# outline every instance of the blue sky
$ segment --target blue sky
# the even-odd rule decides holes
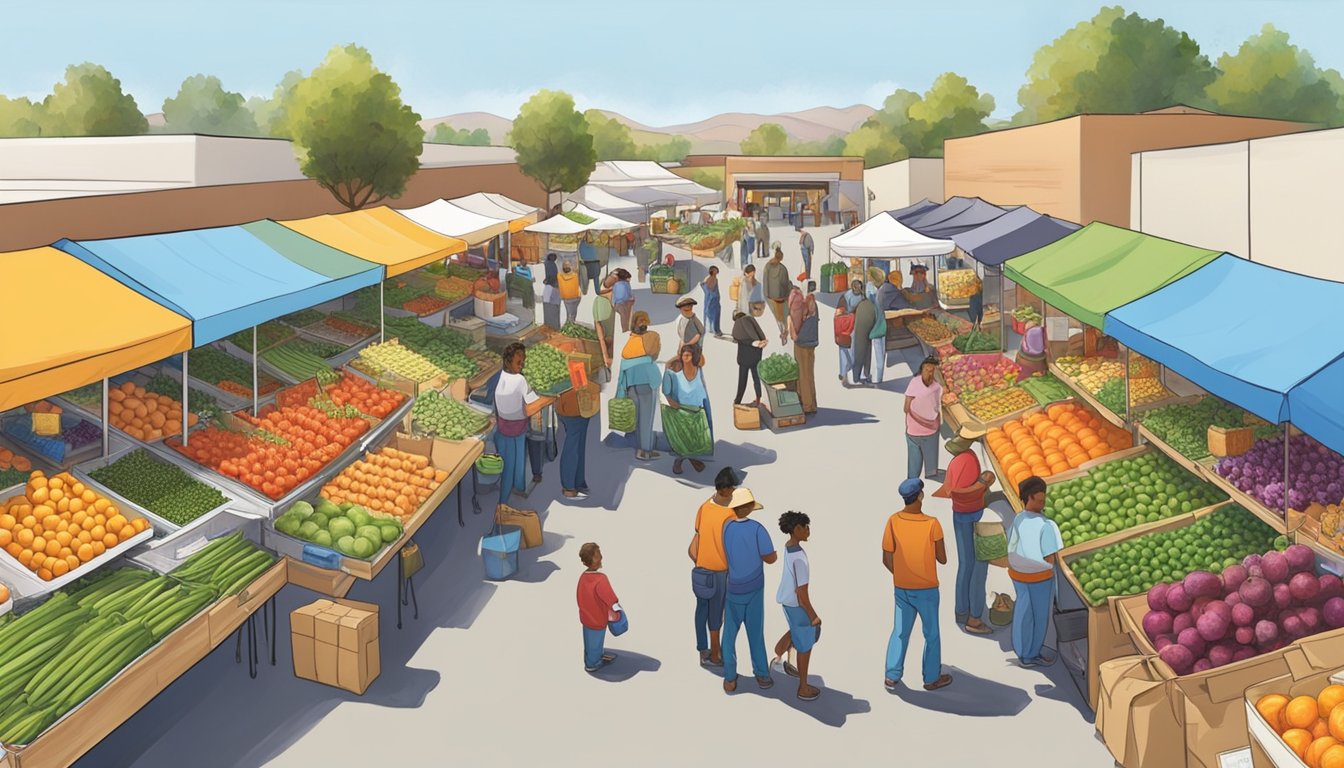
[[[108,66],[147,113],[157,111],[185,77],[198,73],[217,74],[229,90],[268,95],[287,70],[313,68],[333,44],[355,42],[370,49],[377,64],[401,84],[404,98],[426,118],[465,111],[487,111],[510,117],[537,87],[561,88],[574,94],[581,108],[603,107],[655,126],[695,121],[723,111],[775,112],[866,103],[876,106],[897,86],[923,91],[938,73],[954,70],[996,97],[998,118],[1016,111],[1016,94],[1035,49],[1096,12],[1101,3],[1071,0],[899,2],[895,0],[799,2],[580,0],[407,1],[285,0],[106,0],[100,1],[0,0],[0,28],[7,33],[0,47],[0,95],[40,97],[60,78],[66,65],[88,60]],[[1276,2],[1184,0],[1122,3],[1125,9],[1164,20],[1190,33],[1212,58],[1236,46],[1268,21],[1286,31],[1323,66],[1344,69],[1344,3],[1334,0],[1280,0]]]

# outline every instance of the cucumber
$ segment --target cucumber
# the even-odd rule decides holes
[[[78,631],[78,627],[82,626],[95,617],[93,613],[85,609],[77,609],[49,623],[27,628],[29,632],[0,651],[0,671],[8,669],[12,661],[30,649],[53,637],[68,639],[70,633]]]
[[[3,741],[8,744],[19,745],[26,745],[38,736],[60,717],[57,707],[53,706],[37,711],[14,726],[11,732],[3,736]]]
[[[250,569],[236,578],[234,582],[230,584],[222,590],[225,595],[232,595],[241,591],[243,587],[251,583],[272,567],[268,557],[267,562],[259,562]]]
[[[31,716],[33,710],[25,697],[20,696],[6,709],[4,715],[0,719],[0,735],[8,734],[13,730],[14,726],[23,720]]]
[[[62,711],[67,711],[82,703],[96,692],[107,682],[154,644],[152,637],[148,630],[142,626],[131,627],[134,631],[123,640],[122,650],[107,660],[104,664],[95,666],[69,684],[64,690],[56,695],[57,706],[62,707]]]
[[[62,645],[65,638],[56,635],[16,659],[9,668],[0,672],[0,700],[6,701],[17,692],[23,690],[34,675],[27,670],[44,667],[55,656]]]
[[[71,656],[57,656],[52,659],[37,672],[25,687],[31,701],[38,702],[46,702],[48,693],[64,679],[76,673],[97,648],[110,637],[114,636],[121,621],[118,617],[110,616],[95,620],[70,641],[70,646],[78,650]]]
[[[253,560],[252,556],[240,559],[229,564],[226,568],[222,568],[218,571],[208,580],[211,585],[217,588],[222,588],[233,581],[238,575],[246,570],[249,562]]]
[[[165,582],[161,576],[129,590],[125,590],[107,597],[92,606],[95,611],[100,615],[111,613],[120,613],[147,595],[157,594]]]
[[[170,588],[169,582],[165,579],[158,579],[155,583],[155,588],[149,591],[133,604],[125,608],[122,612],[125,618],[129,620],[133,620],[145,611],[147,607],[155,601]]]

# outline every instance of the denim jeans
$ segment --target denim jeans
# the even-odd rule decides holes
[[[982,519],[985,510],[967,513],[953,512],[953,520],[957,557],[957,565],[955,587],[955,615],[981,619],[986,605],[986,583],[988,563],[977,559],[974,547],[974,524]]]
[[[853,367],[853,356],[850,348],[846,346],[838,346],[839,360],[838,370],[839,372],[839,378],[843,380]]]
[[[585,669],[591,671],[600,667],[605,644],[606,628],[598,629],[593,629],[582,626],[584,651],[584,661]]]
[[[581,299],[575,299],[564,299],[563,303],[565,307],[566,323],[573,322],[576,320]]]
[[[757,678],[767,677],[769,672],[764,637],[764,588],[745,594],[726,594],[725,623],[722,638],[722,651],[725,681],[734,681],[738,678],[737,667],[736,640],[739,631],[745,623],[753,674]]]
[[[886,680],[900,681],[903,675],[905,657],[916,616],[922,625],[925,646],[922,659],[923,684],[929,685],[937,681],[941,674],[941,644],[937,613],[939,601],[939,590],[935,588],[909,590],[895,587],[895,612],[893,629],[889,641],[886,658]]]
[[[503,467],[500,482],[499,503],[507,503],[513,491],[525,492],[527,487],[526,464],[526,433],[513,437],[507,437],[496,433],[494,440],[496,448],[502,459]]]
[[[647,452],[652,451],[654,447],[654,417],[656,409],[655,390],[650,386],[642,384],[627,388],[627,394],[635,401],[636,409],[637,433],[637,443],[638,449]]]
[[[560,456],[561,485],[563,490],[586,490],[585,463],[587,438],[591,418],[572,416],[558,416],[564,428],[564,440]]]
[[[938,472],[939,445],[938,447],[939,433],[925,436],[912,436],[908,434],[906,443],[908,459],[907,478],[920,478],[921,463],[924,469],[924,476],[933,476]]]
[[[876,383],[881,384],[884,380],[885,369],[887,366],[887,358],[886,341],[885,336],[871,340],[872,348],[872,378]]]
[[[1014,650],[1020,660],[1025,661],[1040,657],[1042,650],[1050,617],[1054,583],[1053,576],[1050,580],[1034,583],[1013,581],[1016,597],[1012,627],[1012,642]]]
[[[696,598],[695,627],[698,651],[703,652],[709,650],[708,632],[719,632],[723,624],[725,612],[725,601],[727,593],[727,571],[714,572],[714,580],[715,592],[710,598]]]

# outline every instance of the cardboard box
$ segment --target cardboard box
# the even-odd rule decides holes
[[[380,672],[378,606],[349,600],[320,600],[291,612],[291,638],[296,676],[362,694]]]
[[[1291,698],[1301,695],[1316,697],[1326,686],[1344,680],[1344,673],[1337,669],[1321,670],[1315,668],[1306,658],[1301,658],[1299,663],[1289,662],[1290,671],[1288,675],[1270,680],[1247,689],[1245,695],[1245,709],[1252,750],[1252,763],[1257,768],[1307,768],[1306,763],[1294,753],[1259,713],[1255,705],[1261,697],[1271,694],[1282,694]],[[1304,656],[1300,650],[1295,649],[1285,656],[1289,659],[1296,654]]]

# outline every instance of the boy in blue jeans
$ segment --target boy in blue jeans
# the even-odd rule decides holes
[[[580,548],[579,557],[587,569],[579,578],[577,592],[579,615],[583,630],[584,659],[585,671],[592,673],[616,660],[616,653],[604,653],[604,643],[609,621],[618,619],[622,610],[615,594],[605,574],[599,573],[602,566],[602,555],[597,543],[588,542]]]

